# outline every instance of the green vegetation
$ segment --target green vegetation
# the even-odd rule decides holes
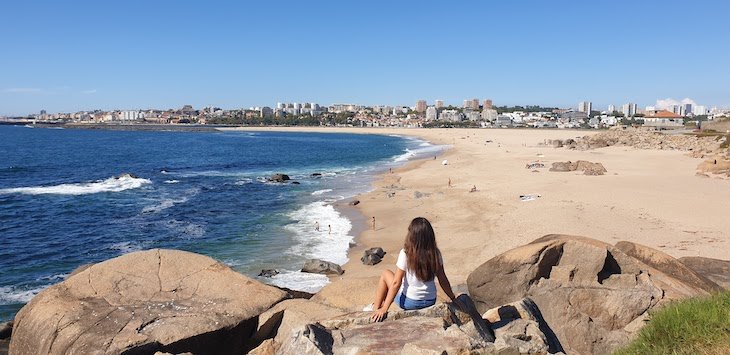
[[[530,112],[551,112],[558,108],[548,107],[542,107],[538,105],[532,105],[522,106],[516,105],[518,106],[507,107],[509,106],[495,106],[492,108],[496,109],[499,114],[505,113],[509,113],[517,111]]]
[[[730,354],[730,292],[721,292],[705,298],[695,298],[675,302],[653,313],[650,321],[639,333],[638,338],[626,347],[617,351],[614,355],[656,354]]]

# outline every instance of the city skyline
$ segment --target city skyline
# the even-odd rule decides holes
[[[447,105],[461,106],[464,99],[489,96],[498,105],[531,105],[573,107],[580,101],[590,101],[598,108],[635,102],[640,107],[652,105],[658,100],[691,98],[704,106],[730,107],[730,73],[726,68],[728,30],[722,19],[730,8],[726,3],[700,1],[689,6],[682,2],[615,2],[607,4],[559,3],[500,4],[480,3],[449,5],[422,2],[347,4],[333,2],[269,4],[193,4],[129,2],[118,4],[83,2],[64,4],[49,2],[39,4],[3,3],[0,8],[8,17],[2,31],[5,56],[0,57],[0,115],[24,115],[44,110],[50,112],[181,107],[186,104],[201,107],[212,105],[228,109],[272,104],[281,101],[336,103],[351,102],[366,105],[413,105],[418,99],[441,100]],[[682,19],[672,18],[671,24],[660,20],[681,7]],[[575,21],[590,14],[595,21]]]

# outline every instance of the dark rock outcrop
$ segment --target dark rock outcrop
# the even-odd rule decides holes
[[[470,274],[467,281],[469,292],[481,311],[528,297],[534,300],[546,322],[554,331],[567,353],[590,354],[607,354],[627,342],[632,334],[640,328],[649,310],[669,300],[708,294],[708,290],[688,284],[630,256],[617,247],[588,238],[559,235],[548,235],[529,244],[501,254],[483,264]]]
[[[208,257],[183,251],[156,249],[131,253],[93,265],[40,293],[17,313],[9,352],[17,354],[59,354],[74,353],[93,354],[152,353],[157,352],[208,354],[236,353],[249,347],[250,338],[256,329],[258,315],[285,297],[284,292],[251,279]]]
[[[712,281],[721,287],[726,290],[730,290],[730,261],[701,257],[682,257],[677,260],[697,273]]]
[[[350,202],[349,203],[350,206],[355,206],[361,203],[360,202],[359,200],[354,200]]]
[[[361,258],[362,263],[366,265],[375,265],[381,262],[384,255],[385,255],[385,251],[379,247],[374,247],[376,248],[371,248],[364,251],[364,255]]]
[[[301,271],[309,273],[328,274],[333,274],[342,275],[344,272],[340,265],[330,262],[317,259],[311,259],[306,261]]]
[[[275,174],[270,177],[269,178],[268,180],[272,182],[282,183],[290,180],[290,178],[288,175],[279,173],[281,174]]]
[[[267,277],[269,278],[279,274],[280,273],[278,270],[274,269],[263,269],[258,275],[258,276],[263,277]]]

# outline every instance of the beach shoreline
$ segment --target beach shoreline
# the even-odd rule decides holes
[[[583,151],[549,147],[541,144],[547,139],[567,139],[587,135],[587,131],[553,130],[533,130],[346,128],[270,127],[255,129],[246,127],[232,130],[319,132],[373,134],[393,134],[416,137],[429,143],[452,146],[437,159],[420,159],[376,176],[371,191],[355,198],[361,201],[356,207],[365,218],[366,228],[356,237],[357,245],[349,249],[343,276],[330,277],[333,284],[344,279],[343,287],[363,300],[370,297],[377,278],[384,268],[393,269],[410,220],[420,215],[432,221],[445,262],[447,274],[456,290],[464,290],[468,274],[482,263],[503,252],[549,234],[583,235],[613,244],[624,239],[655,248],[675,257],[696,256],[724,259],[730,247],[730,222],[723,216],[730,207],[730,191],[725,180],[695,176],[695,168],[701,160],[689,157],[682,151],[643,150],[630,147],[617,146]],[[552,162],[585,160],[602,163],[608,171],[604,176],[587,176],[577,172],[550,172],[546,169],[526,169],[524,165],[538,159],[548,167]],[[381,246],[387,253],[382,262],[374,266],[363,265],[359,260],[364,249]],[[536,194],[542,196],[531,201],[520,201],[519,195]],[[376,216],[376,231],[369,228],[371,216]],[[442,160],[448,160],[448,165],[442,165]],[[469,192],[474,185],[477,192]],[[453,187],[448,187],[449,177]]]

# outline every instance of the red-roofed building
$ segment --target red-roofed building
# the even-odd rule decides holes
[[[644,126],[651,126],[659,128],[676,128],[684,126],[684,117],[676,114],[670,111],[664,110],[651,110],[645,112],[644,122]]]

